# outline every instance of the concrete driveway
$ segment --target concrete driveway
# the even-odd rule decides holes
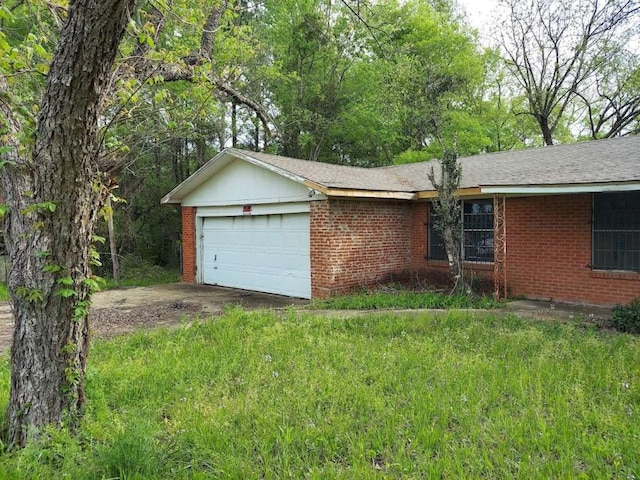
[[[180,324],[185,318],[204,317],[221,313],[227,305],[239,305],[248,310],[263,308],[282,308],[292,305],[306,305],[307,300],[221,287],[180,283],[117,289],[99,292],[94,295],[91,313],[91,325],[95,336],[103,338],[134,331],[139,329]],[[0,302],[0,355],[11,346],[14,323],[9,302]]]
[[[179,302],[200,307],[202,311],[209,313],[219,313],[227,304],[240,305],[246,309],[269,308],[281,308],[291,305],[301,305],[308,304],[307,300],[216,286],[190,284],[186,283],[175,283],[142,287],[124,288],[99,292],[93,296],[93,305],[94,309],[111,308],[129,308],[147,306],[173,304]]]

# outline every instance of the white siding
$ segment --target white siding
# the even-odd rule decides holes
[[[182,206],[195,206],[199,207],[229,205],[257,204],[291,202],[310,201],[309,188],[292,180],[262,168],[241,160],[235,160],[184,198],[182,202]]]

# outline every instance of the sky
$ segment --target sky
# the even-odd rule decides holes
[[[472,26],[477,29],[482,36],[486,36],[489,32],[489,27],[492,22],[492,14],[495,9],[497,4],[497,0],[457,0],[457,3],[467,11],[469,20]]]

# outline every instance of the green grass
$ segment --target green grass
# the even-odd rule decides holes
[[[2,282],[0,282],[0,301],[8,301],[9,299],[9,292],[6,283]]]
[[[293,478],[332,479],[429,478],[638,478],[640,474],[640,339],[631,335],[602,333],[573,325],[527,321],[513,317],[452,311],[440,314],[369,314],[351,319],[313,317],[292,309],[280,315],[272,312],[248,313],[234,309],[217,319],[168,331],[139,333],[94,345],[88,369],[88,405],[83,427],[76,438],[56,431],[22,451],[0,454],[0,479],[65,478],[125,478],[130,479],[191,478],[270,479]],[[6,361],[0,370],[0,408],[6,408],[10,376]]]
[[[397,309],[434,309],[477,308],[481,309],[494,308],[501,308],[503,304],[485,296],[450,295],[438,292],[422,291],[399,290],[390,292],[376,291],[367,291],[346,296],[336,297],[325,300],[315,301],[311,304],[311,308],[324,309],[339,309],[368,310],[392,308]]]

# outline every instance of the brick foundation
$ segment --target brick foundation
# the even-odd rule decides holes
[[[196,207],[182,207],[182,281],[189,283],[195,283],[196,277],[196,226],[195,222],[196,216]]]

